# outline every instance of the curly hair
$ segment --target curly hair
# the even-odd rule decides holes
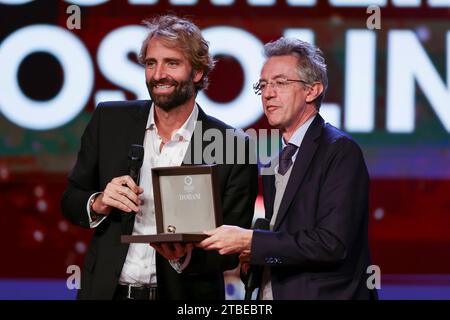
[[[208,75],[214,67],[215,62],[209,51],[209,44],[203,37],[199,28],[189,20],[172,15],[164,15],[146,19],[143,22],[149,30],[147,37],[142,44],[139,56],[139,62],[144,65],[148,44],[151,39],[156,38],[162,41],[169,47],[181,50],[190,62],[193,69],[194,70],[203,72],[203,76],[199,81],[195,83],[195,87],[196,91],[206,89],[209,83]]]

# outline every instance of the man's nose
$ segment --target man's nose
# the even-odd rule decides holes
[[[267,84],[264,91],[262,93],[263,98],[267,100],[268,100],[276,96],[276,92],[271,84]]]
[[[163,65],[157,65],[154,70],[154,73],[153,78],[157,81],[166,77],[166,71]]]

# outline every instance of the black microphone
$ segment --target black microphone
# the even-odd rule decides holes
[[[144,149],[142,145],[141,145],[134,144],[130,146],[128,157],[128,160],[129,174],[136,184],[139,185],[140,170],[143,162],[144,154]]]
[[[254,265],[250,267],[247,273],[247,280],[245,283],[245,300],[251,300],[251,297],[254,290],[261,285],[263,267]],[[262,218],[258,218],[255,222],[253,229],[266,230],[270,230],[270,223],[268,219]]]
[[[140,171],[143,162],[144,154],[144,149],[142,145],[134,144],[132,144],[129,150],[128,159],[129,175],[137,185],[139,185]],[[127,215],[130,219],[133,215]]]

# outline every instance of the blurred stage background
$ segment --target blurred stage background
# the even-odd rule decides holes
[[[321,113],[326,120],[350,133],[362,146],[371,176],[370,211],[370,242],[374,264],[380,267],[382,275],[380,295],[382,299],[450,299],[450,0],[376,0],[370,1],[320,0],[180,0],[58,1],[0,0],[0,224],[1,228],[0,299],[73,299],[76,293],[66,287],[68,265],[81,265],[92,231],[72,226],[61,215],[59,201],[66,184],[66,177],[74,163],[81,135],[98,100],[148,99],[143,70],[135,59],[145,32],[140,22],[146,17],[170,12],[189,17],[201,27],[218,62],[217,68],[212,72],[210,88],[197,99],[206,111],[237,127],[261,129],[268,128],[258,97],[254,96],[251,84],[257,81],[262,61],[262,44],[285,34],[316,43],[324,52],[328,63],[330,85]],[[381,30],[369,30],[365,23],[371,14],[365,13],[369,3],[381,7]],[[243,298],[242,286],[233,271],[227,274],[227,297],[233,299]],[[66,22],[73,12],[65,10],[72,4],[77,4],[81,10],[81,29],[68,30]],[[259,197],[255,217],[263,215],[262,201]]]

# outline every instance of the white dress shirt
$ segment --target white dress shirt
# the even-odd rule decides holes
[[[163,147],[160,152],[160,147],[162,140],[158,132],[154,119],[154,106],[150,110],[144,140],[144,158],[140,173],[140,186],[145,190],[140,196],[141,201],[140,210],[136,215],[132,234],[137,235],[156,234],[156,229],[151,168],[157,167],[174,166],[180,166],[184,158],[194,131],[198,114],[198,107],[195,105],[191,114],[182,126],[172,134],[171,138]],[[124,265],[119,280],[121,284],[154,284],[157,282],[156,273],[156,262],[155,257],[156,251],[148,244],[142,244],[137,243],[130,244]],[[178,265],[176,260],[169,261],[177,272],[181,272],[188,264],[190,260],[190,252],[182,265]],[[92,222],[89,214],[89,220],[91,228],[98,226],[107,216]]]

